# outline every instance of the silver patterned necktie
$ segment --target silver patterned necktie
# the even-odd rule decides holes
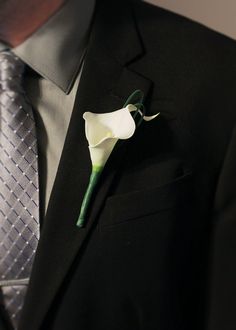
[[[3,299],[2,303],[15,329],[17,329],[20,313],[23,305],[28,283],[39,238],[39,197],[37,147],[35,124],[31,107],[26,98],[22,86],[22,76],[24,69],[24,64],[14,54],[9,51],[2,51],[0,54],[0,283]]]

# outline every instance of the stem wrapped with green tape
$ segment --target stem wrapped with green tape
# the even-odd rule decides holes
[[[94,189],[96,186],[103,169],[102,167],[96,167],[94,166],[91,173],[89,183],[82,203],[79,217],[77,222],[77,226],[81,228],[84,226],[85,221],[88,210]]]

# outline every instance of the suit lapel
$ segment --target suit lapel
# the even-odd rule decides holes
[[[35,259],[33,270],[19,328],[19,330],[24,330],[28,328],[39,329],[45,316],[73,261],[80,251],[92,228],[96,223],[97,216],[103,205],[117,168],[117,162],[124,150],[124,146],[115,149],[106,166],[95,197],[91,207],[86,227],[80,230],[76,226],[76,221],[78,217],[82,199],[88,183],[91,167],[86,138],[84,132],[84,121],[81,116],[85,111],[100,112],[111,111],[121,108],[127,97],[136,89],[141,89],[147,94],[151,83],[137,73],[129,71],[125,66],[137,57],[142,55],[143,51],[130,9],[125,2],[123,7],[119,1],[115,4],[110,1],[104,0],[97,7],[96,14],[93,21],[87,53],[79,88],[67,136],[55,182]]]

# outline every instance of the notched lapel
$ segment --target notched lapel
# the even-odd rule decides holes
[[[146,95],[150,89],[151,82],[134,72],[129,71],[124,65],[140,56],[143,52],[130,9],[126,2],[123,8],[119,2],[114,4],[107,0],[102,1],[96,12],[93,23],[88,49],[74,109],[54,186],[36,255],[24,308],[18,330],[33,329],[39,329],[67,273],[82,245],[96,221],[116,171],[116,162],[122,158],[123,147],[117,148],[108,163],[105,170],[90,212],[86,227],[82,229],[76,228],[76,221],[78,217],[82,199],[88,183],[91,167],[87,143],[84,132],[84,122],[82,115],[85,111],[100,112],[113,111],[121,107],[130,93],[137,89],[142,89]]]

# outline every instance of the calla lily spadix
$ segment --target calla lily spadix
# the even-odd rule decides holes
[[[131,138],[135,132],[137,126],[135,120],[135,116],[139,114],[142,120],[149,121],[157,117],[159,114],[152,116],[144,116],[141,110],[134,104],[127,104],[121,109],[112,112],[99,114],[90,112],[85,112],[83,116],[85,123],[85,133],[89,146],[89,151],[92,164],[92,170],[87,190],[84,197],[81,208],[79,217],[77,223],[77,227],[83,227],[93,191],[96,185],[104,167],[108,159],[118,140],[125,140]]]

